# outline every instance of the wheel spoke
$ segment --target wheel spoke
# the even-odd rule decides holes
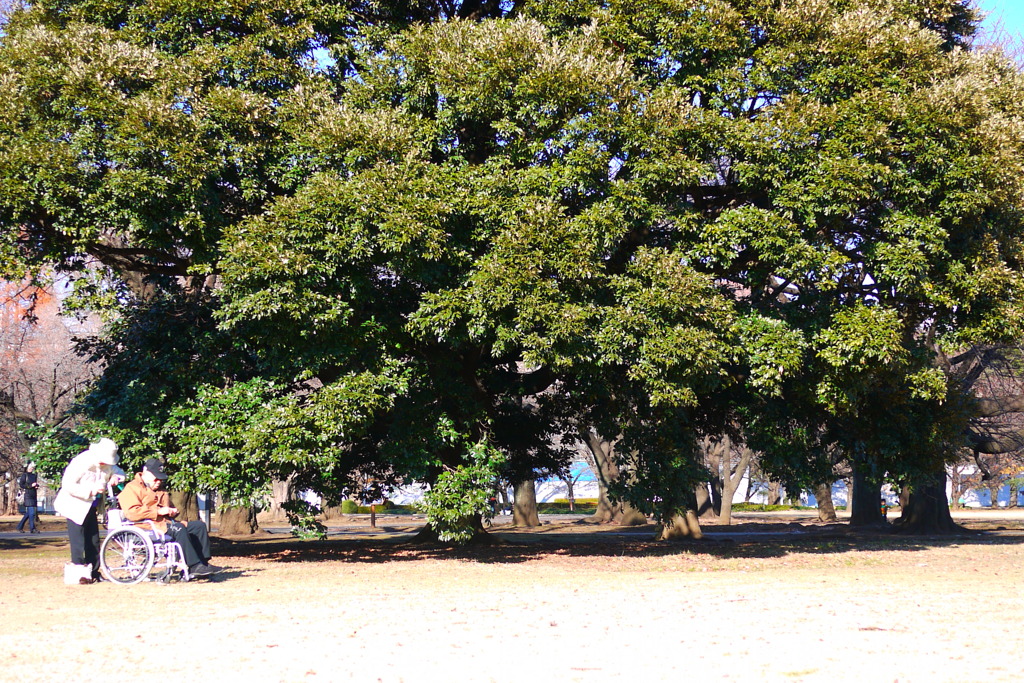
[[[103,544],[102,553],[102,564],[104,571],[110,579],[118,583],[134,583],[145,578],[148,574],[153,562],[148,544],[137,530],[123,529],[114,532]]]

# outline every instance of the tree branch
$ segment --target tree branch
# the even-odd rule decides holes
[[[1017,413],[1024,412],[1024,395],[1011,395],[988,398],[975,398],[974,400],[977,407],[976,414],[977,417],[995,417],[1005,415],[1011,413]]]
[[[1010,453],[1024,448],[1024,429],[1000,433],[988,432],[982,433],[973,428],[968,431],[967,437],[972,449],[979,453],[994,455]]]

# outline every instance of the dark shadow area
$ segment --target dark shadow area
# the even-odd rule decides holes
[[[60,538],[48,537],[50,538],[41,538],[37,536],[23,536],[16,538],[0,538],[0,551],[9,550],[21,550],[46,547],[55,548],[68,545],[68,540],[66,537]]]
[[[766,531],[735,534],[709,533],[701,540],[678,542],[662,542],[620,534],[573,533],[564,529],[540,533],[494,531],[488,544],[454,547],[437,544],[415,544],[405,538],[377,539],[355,538],[320,541],[302,541],[284,538],[264,538],[253,541],[215,539],[215,554],[226,558],[239,557],[278,562],[308,562],[337,561],[357,563],[375,563],[435,560],[504,564],[526,563],[554,557],[606,559],[624,557],[637,558],[706,555],[719,559],[768,559],[800,554],[834,554],[869,551],[874,552],[913,553],[928,549],[972,545],[1024,545],[1024,535],[1001,535],[995,532],[973,532],[961,535],[906,537],[883,531],[851,531],[846,526],[840,531],[818,527],[814,533]]]
[[[889,527],[859,528],[845,524],[801,523],[787,520],[743,522],[728,526],[705,525],[703,540],[655,542],[653,525],[623,527],[575,521],[546,523],[539,527],[519,528],[503,525],[492,527],[479,543],[464,547],[412,542],[421,525],[388,525],[375,528],[357,525],[331,528],[327,541],[304,541],[293,538],[284,529],[265,530],[252,537],[211,537],[215,557],[224,557],[230,570],[205,580],[221,582],[242,576],[249,571],[231,571],[229,558],[235,557],[269,561],[296,562],[343,561],[357,563],[375,563],[435,560],[505,564],[527,563],[556,557],[581,558],[704,556],[720,559],[770,559],[802,554],[815,555],[866,552],[912,553],[931,548],[979,545],[1018,545],[1024,543],[1024,529],[1018,520],[995,519],[973,523],[964,533],[932,536],[895,535]],[[67,537],[51,535],[5,534],[0,540],[0,551],[67,548]]]

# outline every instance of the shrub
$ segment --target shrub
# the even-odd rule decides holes
[[[344,499],[341,504],[341,512],[344,514],[355,514],[359,512],[359,507],[356,502],[349,499]]]
[[[292,526],[291,531],[292,535],[305,540],[315,539],[324,540],[327,536],[327,528],[315,518],[320,512],[318,508],[303,500],[292,500],[281,504]]]

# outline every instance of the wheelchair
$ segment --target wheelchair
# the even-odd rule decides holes
[[[116,499],[110,486],[108,494],[113,506],[107,512],[107,534],[101,545],[99,561],[101,574],[111,582],[123,585],[130,585],[151,579],[166,584],[177,574],[182,582],[190,581],[191,576],[180,544],[156,530],[144,529],[125,519],[122,511],[116,507]]]

